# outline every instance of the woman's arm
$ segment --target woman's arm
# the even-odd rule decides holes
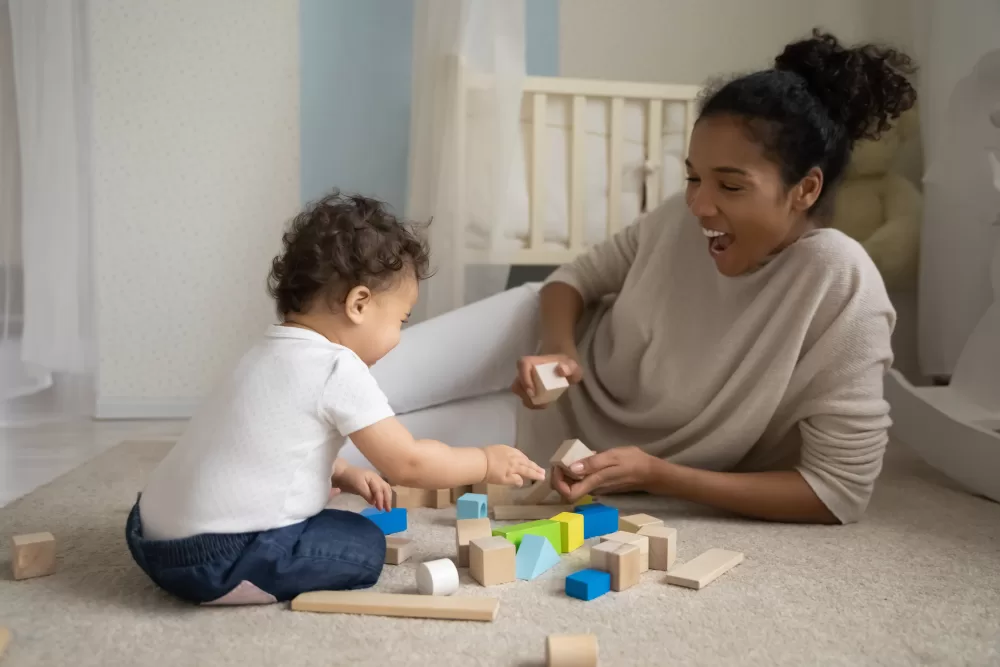
[[[569,284],[558,282],[550,282],[541,289],[540,299],[541,354],[564,354],[576,359],[575,327],[584,310],[584,301],[580,292]]]

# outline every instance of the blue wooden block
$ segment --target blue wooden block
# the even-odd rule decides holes
[[[361,511],[361,515],[366,517],[372,521],[387,535],[405,531],[407,528],[407,512],[405,508],[394,508],[387,512],[371,507]]]
[[[517,550],[515,559],[516,578],[524,580],[532,580],[553,567],[559,562],[559,556],[549,539],[540,535],[528,533],[524,535]]]
[[[566,577],[565,589],[566,595],[585,601],[590,601],[610,591],[611,585],[611,576],[609,572],[592,569],[584,569]]]
[[[584,517],[584,539],[587,539],[613,533],[619,530],[619,513],[617,509],[598,503],[592,503],[575,507],[574,511]]]
[[[487,517],[487,495],[483,494],[465,493],[456,501],[457,519],[478,519]]]

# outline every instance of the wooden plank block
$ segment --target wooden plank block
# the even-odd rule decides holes
[[[530,241],[529,249],[540,250],[544,239],[546,205],[547,201],[546,180],[547,168],[546,153],[547,131],[547,96],[543,93],[534,93],[533,98],[532,131],[532,149],[529,167],[531,176]]]
[[[476,519],[460,519],[456,521],[456,546],[458,565],[461,567],[469,567],[469,544],[471,540],[491,536],[492,532],[491,522],[489,518],[480,518]]]
[[[2,659],[11,638],[11,634],[9,630],[4,627],[0,627],[0,659]]]
[[[619,518],[619,530],[634,533],[639,533],[641,528],[646,526],[663,525],[663,521],[647,514],[634,514]]]
[[[649,525],[640,529],[637,534],[646,536],[649,540],[649,567],[654,570],[667,571],[672,568],[676,557],[677,537],[677,530],[663,525]]]
[[[695,558],[669,571],[666,576],[666,583],[698,590],[705,587],[723,574],[735,567],[743,561],[744,555],[740,552],[717,548],[713,548],[706,551]]]
[[[18,535],[11,537],[11,563],[13,578],[17,580],[46,576],[54,573],[56,568],[56,544],[54,536],[49,532]]]
[[[503,537],[491,536],[472,540],[469,545],[469,557],[470,561],[469,572],[472,578],[484,586],[498,585],[515,581],[516,577],[516,549],[512,543]]]
[[[386,554],[385,563],[388,564],[398,565],[405,561],[410,557],[412,550],[412,540],[408,538],[386,536]]]
[[[494,518],[499,521],[508,520],[530,520],[547,519],[552,518],[556,514],[573,511],[573,505],[556,505],[545,504],[541,505],[503,505],[495,507],[492,510]]]
[[[622,189],[622,168],[624,144],[623,133],[624,101],[623,97],[614,97],[611,102],[610,125],[609,168],[608,225],[608,234],[609,238],[618,232],[622,226],[621,211]]]
[[[551,635],[547,637],[546,648],[546,667],[598,667],[598,645],[597,636],[590,634],[585,635]]]
[[[368,591],[315,591],[300,594],[291,601],[290,608],[294,611],[367,615],[492,622],[498,613],[499,599],[491,597],[450,596],[437,596],[383,593]]]
[[[584,228],[585,202],[586,192],[585,172],[586,166],[586,137],[585,116],[586,98],[582,95],[575,95],[572,99],[572,134],[570,196],[570,215],[569,246],[571,250],[582,251],[585,245]]]

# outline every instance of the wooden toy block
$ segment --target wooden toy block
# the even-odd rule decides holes
[[[544,480],[536,482],[524,492],[518,494],[516,504],[533,505],[545,504],[546,500],[553,496],[558,497],[558,493],[552,489],[548,480]]]
[[[596,635],[549,635],[546,644],[546,667],[598,667],[598,643]]]
[[[450,506],[451,502],[451,489],[422,489],[422,503],[423,507],[438,509]]]
[[[389,511],[381,511],[375,508],[367,508],[361,511],[361,515],[365,516],[372,521],[387,535],[402,532],[407,529],[407,510],[403,508],[395,508]]]
[[[398,486],[392,486],[392,508],[413,509],[422,507],[422,503],[421,490],[408,487]]]
[[[645,526],[637,532],[641,535],[646,536],[649,541],[649,568],[655,570],[667,571],[672,567],[676,557],[677,537],[677,530],[662,525]]]
[[[610,591],[611,583],[611,575],[607,571],[592,569],[584,569],[570,575],[566,578],[565,591],[568,596],[587,601],[592,600]]]
[[[618,530],[619,516],[618,510],[599,503],[592,503],[575,506],[575,512],[584,516],[584,540],[613,533]]]
[[[648,526],[663,525],[663,521],[647,514],[635,514],[619,518],[619,530],[638,534],[643,527]]]
[[[469,567],[469,544],[471,540],[491,536],[492,532],[491,522],[489,518],[480,518],[478,519],[460,519],[456,521],[456,545],[459,567]]]
[[[602,536],[600,541],[611,541],[628,544],[635,544],[640,550],[640,574],[649,570],[649,538],[644,535],[640,535],[623,531],[617,531],[617,532]]]
[[[495,484],[480,483],[473,485],[472,489],[473,493],[482,494],[487,496],[488,505],[491,506],[509,504],[510,499],[514,496],[514,487]]]
[[[9,630],[4,627],[0,627],[0,659],[2,659],[11,638],[11,634]]]
[[[453,561],[448,558],[444,558],[419,563],[416,574],[416,580],[418,592],[423,595],[448,596],[453,595],[459,589],[459,577],[457,569]]]
[[[639,546],[635,544],[617,543],[617,549],[608,555],[608,560],[611,577],[611,589],[617,592],[625,590],[635,585],[639,582],[641,556]]]
[[[486,494],[465,493],[456,502],[456,513],[457,519],[472,519],[487,518],[487,513],[488,502]]]
[[[610,541],[606,541],[595,545],[590,548],[590,565],[592,569],[610,572],[610,554],[616,551],[618,547],[621,543]]]
[[[667,573],[666,583],[698,590],[703,588],[711,583],[720,576],[735,567],[743,561],[744,557],[743,553],[717,548],[713,548],[706,551],[695,558],[675,568]]]
[[[496,617],[499,606],[499,599],[490,597],[453,596],[449,597],[383,593],[368,591],[315,591],[300,594],[291,601],[290,607],[293,611],[354,614],[419,618],[492,622]]]
[[[521,543],[516,553],[516,575],[518,579],[527,580],[533,580],[559,563],[559,555],[551,543],[546,538],[539,535],[529,533],[523,536]]]
[[[550,518],[560,523],[561,536],[560,553],[570,553],[583,545],[584,537],[584,518],[582,515],[565,510]]]
[[[385,563],[388,564],[398,565],[405,561],[410,557],[412,549],[412,543],[411,539],[407,538],[387,536],[386,541],[386,554]]]
[[[565,440],[559,448],[551,458],[550,463],[552,467],[559,466],[569,476],[579,480],[581,476],[576,474],[571,471],[570,466],[578,461],[593,455],[595,452],[590,449],[578,439]]]
[[[546,518],[550,518],[554,512],[568,512],[572,510],[572,505],[502,505],[492,508],[493,518],[499,521],[508,520],[536,520]]]
[[[532,377],[535,393],[531,400],[533,404],[538,405],[549,403],[558,399],[569,386],[568,380],[556,373],[558,363],[538,364],[532,368]]]
[[[15,536],[11,537],[11,559],[13,578],[17,580],[46,576],[54,573],[56,568],[56,544],[54,536],[49,532],[42,532]]]
[[[548,520],[540,520],[531,522],[499,527],[492,530],[492,535],[503,537],[513,543],[515,547],[519,547],[523,536],[527,534],[537,534],[548,539],[557,553],[561,542],[561,530],[559,522]]]
[[[472,485],[465,485],[451,489],[451,503],[456,504],[459,498],[466,494],[472,492]]]
[[[483,586],[489,586],[503,584],[515,581],[516,577],[516,549],[512,543],[501,537],[492,536],[473,539],[469,544],[469,555],[470,563],[469,570],[471,577]]]

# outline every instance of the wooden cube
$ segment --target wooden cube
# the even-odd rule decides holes
[[[608,555],[609,569],[611,576],[611,584],[612,590],[619,592],[636,585],[639,581],[641,556],[639,547],[634,544],[618,543],[616,549]]]
[[[385,563],[388,564],[398,565],[405,561],[410,557],[412,549],[412,540],[408,538],[386,536],[386,554]]]
[[[635,514],[621,517],[619,518],[619,530],[632,533],[639,533],[641,528],[648,526],[663,525],[663,521],[647,514]]]
[[[492,530],[490,518],[481,518],[479,519],[461,519],[456,521],[456,543],[458,562],[459,567],[469,567],[469,543],[474,539],[491,536]]]
[[[472,485],[465,485],[451,489],[451,503],[456,504],[459,498],[467,493],[472,493]]]
[[[578,461],[593,455],[595,453],[578,439],[571,439],[563,442],[559,448],[551,458],[549,463],[553,467],[559,466],[568,476],[578,479],[581,477],[571,471],[570,466]]]
[[[422,492],[422,503],[424,507],[438,509],[448,507],[451,503],[451,489],[424,489]]]
[[[557,375],[556,371],[558,363],[538,364],[532,368],[532,378],[536,394],[532,398],[532,402],[536,405],[552,402],[559,398],[569,386],[568,380],[564,377]]]
[[[513,582],[516,578],[516,549],[511,542],[501,537],[493,536],[473,539],[469,542],[470,576],[483,586],[489,586]]]
[[[584,521],[583,515],[567,510],[552,516],[552,520],[560,523],[562,543],[559,553],[569,553],[576,550],[583,545]]]
[[[12,536],[11,540],[11,560],[14,579],[19,580],[50,575],[54,573],[56,568],[56,545],[54,536],[48,532]]]
[[[491,507],[500,505],[513,504],[509,501],[513,498],[513,488],[505,485],[482,483],[477,483],[472,486],[472,493],[482,494],[487,496],[488,505]]]
[[[598,667],[598,644],[596,635],[551,635],[547,637],[546,650],[546,667]]]
[[[610,572],[610,555],[617,550],[621,543],[612,541],[605,541],[591,547],[590,552],[590,561],[592,569]]]
[[[677,537],[677,530],[663,525],[652,525],[641,528],[637,534],[648,537],[649,543],[649,567],[654,570],[667,571],[672,567],[676,557]]]
[[[602,536],[600,541],[611,541],[629,544],[634,544],[640,548],[640,572],[646,572],[649,568],[649,540],[647,536],[621,531]]]
[[[398,486],[392,486],[392,508],[414,509],[422,507],[422,503],[421,490],[408,487]]]

